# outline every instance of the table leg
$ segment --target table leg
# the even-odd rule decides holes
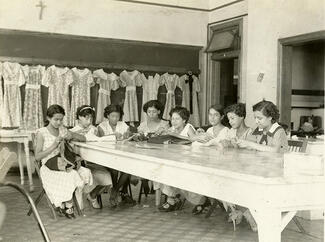
[[[31,165],[30,161],[29,148],[29,140],[27,139],[26,138],[24,142],[24,146],[26,157],[26,163],[28,176],[29,182],[29,188],[30,192],[33,192],[34,190],[32,175]]]
[[[265,209],[261,210],[254,213],[254,216],[258,226],[258,234],[259,242],[281,242],[281,221],[282,223],[281,211],[277,210],[274,210]]]
[[[160,205],[161,199],[161,189],[157,189],[155,192],[155,205],[158,207]]]
[[[20,173],[21,183],[21,185],[24,185],[24,172],[21,156],[21,144],[19,143],[17,143],[17,146],[18,150],[17,148],[18,157],[18,161]]]

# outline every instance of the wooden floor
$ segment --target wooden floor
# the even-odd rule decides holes
[[[133,207],[119,207],[114,210],[109,209],[107,205],[107,195],[103,195],[104,207],[102,210],[91,210],[86,202],[85,216],[72,220],[61,218],[55,221],[51,218],[50,213],[45,201],[40,204],[39,209],[40,214],[52,241],[147,241],[224,241],[228,242],[233,241],[258,241],[257,234],[251,231],[247,223],[243,222],[238,226],[236,231],[233,231],[233,225],[226,222],[226,213],[219,208],[214,212],[210,218],[206,219],[204,215],[194,216],[191,213],[192,206],[186,202],[184,209],[174,213],[161,213],[156,210],[154,206],[154,195],[149,196],[148,199],[143,199],[142,203]],[[43,241],[35,221],[33,217],[25,216],[28,210],[25,199],[17,192],[10,188],[4,187],[0,189],[0,200],[6,204],[8,210],[4,225],[0,233],[3,241],[13,242],[30,241]],[[282,233],[282,241],[306,242],[323,241],[323,221],[307,221],[300,218],[299,219],[309,234],[301,234],[292,221]],[[36,191],[31,195],[35,198],[39,192],[39,183],[38,179],[34,177],[36,187]],[[19,176],[11,174],[6,179],[12,181],[19,182]],[[138,187],[133,187],[134,198],[137,198]]]

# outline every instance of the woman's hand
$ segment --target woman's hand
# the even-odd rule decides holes
[[[163,127],[162,127],[158,128],[158,129],[155,133],[155,135],[165,135],[167,132],[165,128]]]
[[[122,136],[124,135],[118,132],[115,132],[116,140],[119,141],[123,140],[124,137]]]
[[[67,130],[66,134],[63,135],[63,138],[66,140],[71,140],[73,137],[72,133],[70,132],[72,131]]]
[[[200,128],[199,127],[196,131],[196,135],[202,134],[205,133],[204,129]]]
[[[60,145],[59,144],[65,139],[63,137],[59,136],[55,138],[55,142],[54,143],[56,147]]]

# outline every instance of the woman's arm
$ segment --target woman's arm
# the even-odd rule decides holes
[[[44,158],[50,154],[58,147],[60,143],[63,139],[63,138],[59,136],[59,137],[56,138],[54,143],[49,147],[46,149],[42,151],[44,141],[43,137],[41,133],[38,133],[36,139],[35,157],[36,160],[39,161]]]
[[[98,136],[101,137],[105,136],[104,130],[99,126],[98,127]]]
[[[279,152],[280,147],[276,146],[269,146],[256,143],[251,141],[239,139],[237,142],[237,145],[241,148],[253,149],[256,150],[266,152],[271,152],[275,153]]]

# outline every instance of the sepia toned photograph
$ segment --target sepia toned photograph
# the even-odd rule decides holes
[[[93,242],[325,242],[324,94],[325,74],[325,0],[0,0],[0,242]]]

